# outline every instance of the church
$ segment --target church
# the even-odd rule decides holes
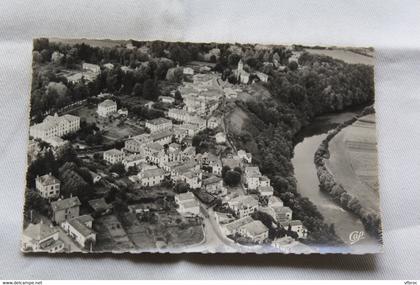
[[[250,81],[250,77],[252,77],[252,83],[256,81],[255,80],[266,82],[268,81],[268,75],[261,72],[256,72],[251,74],[246,71],[243,69],[244,65],[242,59],[238,62],[238,66],[236,71],[235,69],[235,74],[237,82],[239,82],[243,84],[248,84]]]
[[[243,69],[243,63],[242,58],[238,63],[238,67],[236,71],[235,72],[236,77],[237,81],[243,83],[243,84],[247,84],[249,82],[250,74]]]

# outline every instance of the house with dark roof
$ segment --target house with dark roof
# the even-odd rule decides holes
[[[51,203],[51,205],[53,213],[53,221],[54,221],[58,224],[60,224],[66,220],[74,218],[79,216],[79,210],[81,203],[78,197],[71,197],[69,198],[55,201]]]
[[[113,207],[112,204],[108,204],[105,200],[104,198],[99,198],[97,199],[93,199],[88,201],[89,206],[91,207],[94,213],[94,214],[98,216],[107,214],[111,212]]]

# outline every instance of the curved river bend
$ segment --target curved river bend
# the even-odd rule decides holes
[[[292,161],[294,168],[297,181],[297,190],[303,196],[308,198],[313,202],[324,217],[326,224],[334,224],[335,230],[338,236],[342,239],[344,243],[350,247],[351,252],[356,253],[377,252],[379,245],[377,240],[365,234],[365,238],[357,242],[352,244],[350,240],[351,233],[357,231],[357,232],[364,231],[363,223],[354,215],[346,211],[337,204],[326,194],[320,191],[319,187],[319,183],[314,162],[314,154],[329,130],[341,123],[348,120],[354,116],[357,112],[345,112],[337,114],[329,115],[319,117],[315,122],[301,131],[300,135],[303,139],[301,142],[297,143],[294,149],[294,157]]]

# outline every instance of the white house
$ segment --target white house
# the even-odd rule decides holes
[[[118,114],[124,116],[128,116],[128,110],[125,108],[120,108],[122,109],[118,109]]]
[[[104,152],[103,155],[103,159],[108,162],[112,164],[114,164],[120,162],[124,159],[124,152],[115,148]]]
[[[250,153],[248,153],[243,150],[238,150],[237,154],[239,158],[243,160],[248,163],[251,163],[252,161],[252,154]]]
[[[44,140],[53,137],[61,137],[66,134],[78,131],[80,128],[80,119],[79,117],[67,114],[62,116],[55,115],[53,116],[48,116],[44,119],[42,123],[36,124],[30,127],[30,134],[32,137],[37,138]]]
[[[273,187],[269,185],[270,186],[259,186],[257,189],[258,192],[260,196],[265,197],[269,197],[273,195],[274,191],[273,192]]]
[[[270,198],[269,196],[268,202],[268,206],[271,207],[282,207],[284,206],[283,202],[280,198],[275,196],[271,196]]]
[[[194,70],[190,67],[184,67],[183,70],[183,74],[186,75],[194,75]]]
[[[163,170],[159,168],[154,168],[156,169],[148,169],[143,171],[139,173],[140,183],[141,181],[142,186],[154,186],[160,184],[164,179],[164,172]]]
[[[283,228],[287,230],[290,228],[290,230],[297,233],[299,238],[306,238],[307,236],[307,231],[300,220],[291,220],[289,221],[284,221],[279,223]]]
[[[221,144],[226,143],[226,135],[222,132],[220,132],[215,135],[216,142],[217,144]]]
[[[259,220],[255,220],[240,227],[239,226],[238,233],[244,236],[250,238],[253,242],[260,243],[261,243],[268,238],[268,233],[269,229],[260,221]]]
[[[138,166],[143,163],[146,162],[146,157],[143,150],[143,153],[135,154],[130,155],[124,158],[122,162],[123,163],[126,170],[127,170],[131,167],[135,167]]]
[[[218,195],[225,196],[227,193],[227,189],[223,186],[223,182],[222,178],[216,176],[212,176],[208,178],[207,178],[202,181],[202,185],[203,187],[206,191],[207,192],[214,195]]]
[[[167,96],[159,96],[159,100],[164,103],[172,104],[175,103],[175,98]]]
[[[187,123],[185,123],[179,126],[182,129],[186,130],[188,136],[192,137],[198,133],[199,131],[200,133],[200,129],[198,125]]]
[[[96,233],[92,230],[92,226],[93,218],[89,215],[85,215],[77,217],[67,220],[62,223],[61,226],[66,233],[81,246],[87,248],[91,247],[96,241]]]
[[[228,205],[236,214],[238,216],[241,218],[247,216],[248,216],[253,213],[258,209],[258,201],[251,196],[245,195],[247,196],[243,195],[232,199],[228,201]]]
[[[89,71],[95,73],[99,73],[100,71],[100,66],[95,64],[87,63],[82,63],[82,69],[85,71]]]
[[[114,69],[114,64],[110,63],[106,63],[102,65],[107,69],[110,70]]]
[[[174,137],[174,132],[170,129],[166,129],[158,131],[157,131],[151,134],[149,138],[150,138],[152,142],[158,143],[162,145],[168,144],[172,142],[172,138]]]
[[[186,214],[199,215],[200,213],[200,205],[196,198],[195,197],[191,192],[185,192],[187,193],[183,193],[175,195],[175,202],[176,202],[178,206],[177,210],[180,214],[184,215]]]
[[[65,245],[63,241],[59,239],[59,231],[57,227],[51,225],[47,225],[42,222],[41,223],[35,224],[30,223],[24,230],[22,234],[22,251],[36,251],[53,253],[58,252],[63,252]]]
[[[172,108],[168,110],[168,117],[178,121],[185,122],[189,122],[190,120],[190,115],[186,110],[180,109]]]
[[[268,75],[264,73],[260,72],[256,72],[255,75],[263,82],[268,82]]]
[[[220,124],[220,119],[215,117],[210,117],[207,122],[207,126],[208,128],[213,129],[217,128]]]
[[[180,180],[186,183],[189,187],[193,189],[197,189],[201,187],[202,183],[202,175],[201,171],[197,170],[189,170],[181,172],[180,172],[177,178],[177,180]]]
[[[116,102],[109,99],[106,99],[106,100],[98,104],[97,112],[99,116],[104,117],[106,117],[113,113],[117,112],[117,106]]]
[[[222,232],[227,236],[230,235],[235,235],[243,225],[245,225],[250,223],[254,220],[249,216],[245,216],[247,217],[240,218],[228,223],[221,227]]]
[[[171,129],[172,127],[172,121],[164,118],[159,118],[155,119],[146,121],[146,123],[145,125],[150,131],[152,133],[163,130]]]
[[[276,220],[279,222],[283,222],[290,221],[292,218],[292,210],[288,207],[271,206],[271,208],[275,211],[276,215]]]
[[[39,192],[41,196],[42,197],[46,199],[59,197],[60,191],[60,181],[52,175],[51,176],[51,173],[41,176],[37,176],[35,180],[36,188]]]
[[[255,188],[256,190],[259,185],[259,178],[262,176],[258,167],[254,167],[250,166],[245,168],[245,173],[244,171],[245,177],[245,181],[247,185],[248,189],[254,190]]]
[[[142,152],[144,145],[153,141],[151,139],[149,134],[142,134],[130,138],[125,141],[125,145],[124,149],[129,152],[137,153]]]

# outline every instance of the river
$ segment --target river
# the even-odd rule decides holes
[[[302,130],[299,134],[301,141],[296,144],[292,161],[295,171],[295,176],[297,180],[297,190],[303,196],[308,198],[313,202],[324,217],[326,224],[334,224],[335,230],[337,234],[349,248],[352,253],[378,252],[379,242],[365,233],[364,238],[355,243],[351,244],[350,238],[351,232],[364,232],[364,228],[362,222],[354,215],[346,211],[337,204],[326,194],[320,191],[319,187],[319,183],[314,162],[314,154],[324,138],[326,137],[328,131],[344,121],[348,120],[357,114],[358,110],[354,111],[322,116],[316,119],[314,123]],[[332,249],[330,248],[324,250],[327,251]],[[324,251],[321,247],[320,252]]]

